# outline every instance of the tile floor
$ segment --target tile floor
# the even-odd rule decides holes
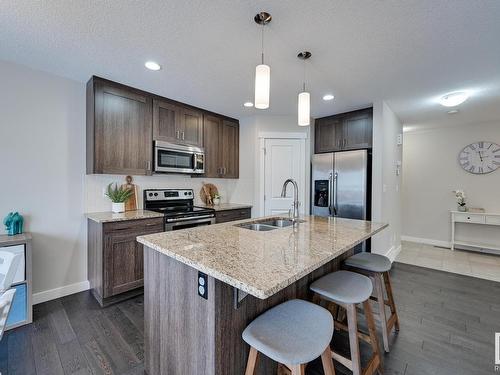
[[[429,268],[444,271],[500,282],[500,256],[461,250],[454,250],[418,243],[402,241],[402,250],[395,260],[399,262]]]

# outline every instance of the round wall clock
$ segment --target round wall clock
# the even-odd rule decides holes
[[[484,141],[481,141],[470,144],[463,148],[459,154],[458,160],[461,167],[469,173],[478,174],[486,174],[494,171],[500,167],[500,146],[496,143]]]

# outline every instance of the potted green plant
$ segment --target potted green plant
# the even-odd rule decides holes
[[[112,212],[116,213],[120,213],[125,212],[125,202],[130,198],[133,193],[133,191],[127,188],[122,186],[118,187],[116,182],[114,188],[111,182],[107,187],[106,196],[111,200],[112,204]]]

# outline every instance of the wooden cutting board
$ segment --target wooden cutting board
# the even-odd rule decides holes
[[[137,185],[136,185],[132,183],[133,179],[132,176],[126,176],[126,183],[121,186],[131,190],[132,190],[133,194],[131,196],[125,203],[125,211],[128,211],[137,210],[138,204],[137,200],[138,196],[138,192]]]
[[[207,204],[208,205],[213,205],[212,197],[216,194],[218,194],[218,190],[216,186],[214,184],[208,183],[204,183],[200,191],[200,197],[203,203]]]

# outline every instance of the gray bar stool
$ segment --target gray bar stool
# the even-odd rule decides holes
[[[345,261],[345,265],[351,270],[368,276],[373,280],[373,284],[375,291],[375,297],[370,298],[378,302],[379,306],[379,315],[382,328],[382,333],[385,352],[389,352],[389,335],[394,327],[396,332],[400,330],[399,321],[394,300],[391,281],[389,273],[392,265],[390,260],[386,257],[378,254],[368,253],[363,252],[350,257]],[[389,317],[387,317],[385,306],[389,306],[391,313]],[[387,296],[387,301],[384,295],[384,285]]]
[[[338,271],[326,275],[311,284],[310,289],[322,298],[330,302],[342,307],[346,310],[348,327],[335,320],[335,327],[348,331],[351,356],[350,359],[331,350],[331,357],[353,371],[353,375],[371,375],[378,371],[382,374],[382,368],[374,319],[369,300],[373,290],[372,281],[367,277],[354,272],[344,271]],[[366,367],[362,370],[360,355],[359,338],[369,343],[373,353]],[[364,312],[369,332],[368,335],[358,330],[356,304],[363,304]]]
[[[262,353],[273,360],[290,368],[292,375],[299,375],[304,374],[306,364],[311,361],[321,356],[325,375],[334,375],[335,372],[329,346],[333,333],[333,319],[331,315],[326,309],[306,301],[296,299],[288,301],[276,306],[265,312],[250,323],[242,333],[242,338],[251,346],[250,350],[245,375],[253,375],[256,367],[258,353]]]

